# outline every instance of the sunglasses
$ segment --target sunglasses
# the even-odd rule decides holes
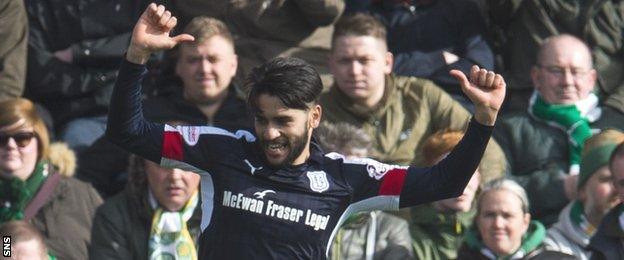
[[[8,144],[10,137],[14,140],[17,145],[17,146],[22,148],[25,147],[30,144],[31,140],[35,137],[35,133],[33,132],[19,132],[21,133],[17,133],[9,135],[4,134],[0,134],[0,147],[6,147]]]

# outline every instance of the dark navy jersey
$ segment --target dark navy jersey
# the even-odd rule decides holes
[[[146,71],[144,66],[123,62],[111,104],[107,134],[114,142],[132,152],[169,167],[175,167],[193,171],[201,175],[202,220],[199,253],[199,259],[325,259],[330,242],[341,223],[353,212],[368,210],[392,210],[460,195],[477,167],[493,128],[481,125],[473,120],[460,144],[439,164],[430,168],[403,167],[384,164],[370,159],[348,160],[336,153],[324,154],[313,142],[310,157],[303,165],[275,169],[267,165],[254,135],[247,131],[230,132],[216,127],[196,126],[181,126],[175,127],[150,123],[143,119],[140,98],[140,80]]]

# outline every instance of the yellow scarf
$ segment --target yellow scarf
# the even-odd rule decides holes
[[[198,202],[198,192],[196,191],[186,203],[180,211],[174,212],[166,211],[158,205],[151,192],[149,193],[150,199],[150,203],[155,210],[152,221],[149,242],[148,255],[150,260],[170,259],[193,260],[197,260],[197,253],[193,239],[190,234],[187,226],[187,222],[193,214]]]

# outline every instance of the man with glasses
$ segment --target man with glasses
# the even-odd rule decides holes
[[[539,49],[536,63],[531,70],[531,77],[535,90],[530,100],[528,110],[510,114],[503,118],[495,132],[495,137],[505,152],[509,163],[507,173],[509,173],[527,189],[532,207],[532,215],[547,225],[555,222],[560,211],[569,201],[575,198],[577,175],[579,171],[580,157],[584,141],[600,129],[607,127],[623,128],[624,119],[607,118],[602,115],[598,97],[594,92],[598,72],[594,69],[590,51],[586,44],[576,37],[564,34],[547,38]]]

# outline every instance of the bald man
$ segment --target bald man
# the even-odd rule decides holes
[[[532,68],[530,77],[534,87],[534,92],[529,102],[528,110],[509,114],[500,121],[494,134],[495,138],[504,150],[509,163],[507,174],[521,183],[528,192],[531,205],[531,214],[547,225],[556,222],[558,214],[569,201],[575,198],[576,185],[580,162],[580,154],[585,140],[600,129],[608,127],[622,129],[624,122],[622,118],[616,119],[603,115],[598,98],[594,93],[598,73],[594,69],[590,51],[586,44],[574,36],[564,34],[547,38],[540,47],[536,61]]]

